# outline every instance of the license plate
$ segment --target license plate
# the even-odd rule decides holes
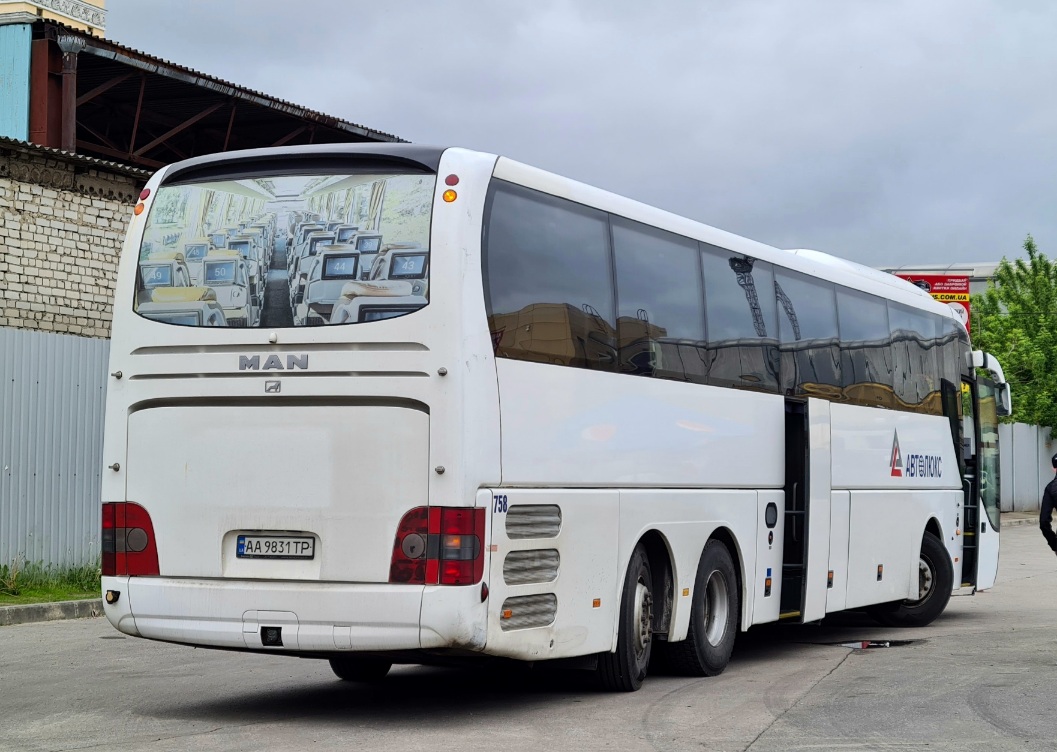
[[[311,537],[259,535],[239,535],[237,541],[237,558],[289,559],[314,559],[314,549],[315,539]]]

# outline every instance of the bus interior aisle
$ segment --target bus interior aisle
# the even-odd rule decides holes
[[[261,321],[261,327],[290,327],[294,324],[289,302],[288,256],[287,239],[283,233],[276,233],[273,243],[273,252],[270,266],[267,272]]]

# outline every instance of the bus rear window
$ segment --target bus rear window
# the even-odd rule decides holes
[[[244,177],[160,186],[151,208],[140,248],[135,311],[157,322],[187,326],[288,327],[324,324],[363,323],[406,315],[428,305],[429,232],[436,177],[425,173],[349,172],[341,173]],[[197,300],[215,315],[192,318],[180,307]],[[361,283],[371,283],[370,301],[362,299]],[[187,293],[172,294],[169,289],[187,286]],[[336,250],[356,251],[338,256]]]

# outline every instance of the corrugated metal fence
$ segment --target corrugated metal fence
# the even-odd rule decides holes
[[[1057,450],[1057,441],[1051,440],[1049,429],[1021,423],[999,425],[1000,469],[1000,498],[1002,511],[1039,511],[1042,491],[1054,476],[1051,458]]]
[[[0,328],[0,529],[0,563],[9,564],[17,557],[56,565],[76,565],[96,562],[99,555],[100,498],[103,422],[109,342],[104,340]]]

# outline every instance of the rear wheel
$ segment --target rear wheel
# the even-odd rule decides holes
[[[729,550],[719,540],[711,540],[706,545],[701,557],[696,577],[689,631],[685,641],[666,644],[666,657],[669,667],[677,673],[693,676],[712,676],[720,674],[726,667],[732,652],[737,629],[740,601],[735,569]]]
[[[374,683],[379,682],[385,678],[392,666],[391,663],[379,658],[364,656],[342,656],[329,659],[330,667],[341,680],[365,683]]]
[[[949,555],[942,543],[933,533],[925,532],[918,564],[918,597],[891,604],[884,604],[870,609],[870,613],[877,621],[888,626],[907,627],[920,627],[928,625],[943,612],[950,598],[953,587],[953,566]]]
[[[597,669],[599,679],[604,689],[611,691],[635,691],[640,687],[647,673],[652,649],[652,634],[653,602],[651,569],[645,549],[641,543],[635,548],[629,564],[621,598],[617,644],[615,652],[599,654]]]

